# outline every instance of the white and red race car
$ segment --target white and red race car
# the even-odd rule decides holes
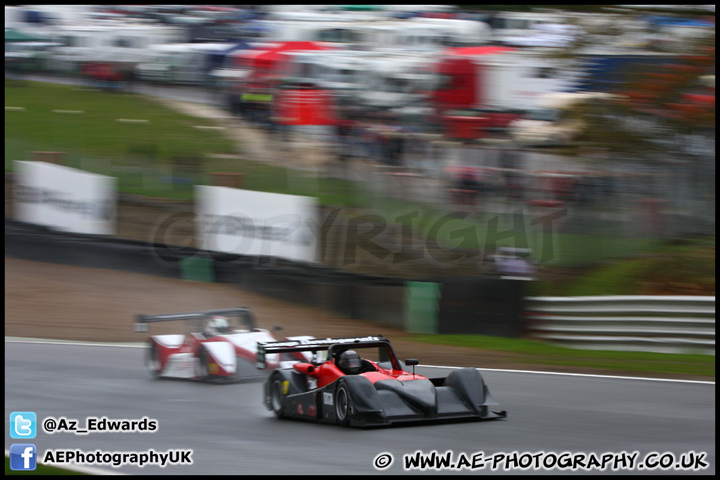
[[[145,358],[145,365],[153,378],[167,377],[211,381],[236,381],[250,377],[257,377],[259,372],[255,369],[257,342],[271,342],[277,340],[271,331],[257,327],[251,309],[242,308],[158,315],[136,315],[135,332],[148,332],[150,323],[184,320],[186,333],[180,334],[151,335],[148,341],[148,347]],[[305,354],[283,354],[268,358],[269,368],[275,368],[289,366],[299,361],[309,361]],[[288,340],[314,339],[314,337],[287,337]]]

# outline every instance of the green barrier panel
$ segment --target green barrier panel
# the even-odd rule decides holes
[[[436,283],[422,282],[406,282],[406,289],[405,329],[410,333],[427,334],[438,334],[437,318],[441,284]]]
[[[181,273],[183,279],[193,281],[214,283],[215,279],[214,278],[213,264],[211,259],[205,258],[196,258],[192,257],[181,260]]]

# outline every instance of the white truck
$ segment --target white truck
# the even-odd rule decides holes
[[[507,47],[486,46],[451,49],[438,56],[435,66],[438,82],[432,94],[433,105],[441,116],[456,115],[460,112],[472,112],[484,118],[483,124],[485,128],[500,129],[506,128],[510,122],[538,108],[537,101],[542,95],[573,90],[577,86],[579,72],[566,67],[561,60],[551,59],[535,51],[530,52]]]

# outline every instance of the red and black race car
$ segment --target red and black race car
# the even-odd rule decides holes
[[[136,332],[148,332],[150,323],[176,321],[185,321],[185,334],[175,334],[153,335],[148,339],[148,348],[145,360],[146,365],[152,377],[165,377],[201,380],[230,381],[259,375],[255,367],[257,342],[278,341],[270,331],[256,327],[255,319],[250,309],[242,308],[158,315],[137,315],[135,326]],[[290,365],[298,361],[307,361],[310,357],[299,352],[266,356],[269,368],[276,368],[282,365]],[[308,340],[314,337],[291,337],[287,340]]]
[[[287,368],[276,369],[266,380],[264,392],[264,404],[279,418],[290,417],[327,423],[360,427],[382,426],[401,422],[461,419],[482,419],[503,418],[508,415],[492,397],[480,373],[474,368],[465,368],[452,371],[447,377],[430,378],[414,373],[414,366],[418,364],[417,360],[406,360],[404,366],[397,358],[388,339],[383,336],[318,339],[259,343],[257,351],[257,367],[261,369],[268,367],[267,359],[272,355],[302,352],[312,354],[312,361],[298,362]]]

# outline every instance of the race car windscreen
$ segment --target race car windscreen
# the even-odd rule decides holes
[[[346,350],[355,350],[362,359],[370,361],[376,364],[381,368],[390,369],[401,369],[400,364],[393,365],[392,360],[393,357],[389,349],[389,345],[383,345],[379,346],[375,345],[368,346],[358,345],[348,345],[347,348],[337,349],[333,349],[333,357],[334,355],[337,359],[341,353]],[[317,352],[321,354],[325,352]]]
[[[217,335],[228,334],[238,332],[246,332],[252,329],[252,325],[248,318],[248,313],[244,312],[234,312],[232,313],[226,313],[222,315],[210,315],[201,317],[190,322],[189,328],[194,332],[207,331],[212,331]]]

